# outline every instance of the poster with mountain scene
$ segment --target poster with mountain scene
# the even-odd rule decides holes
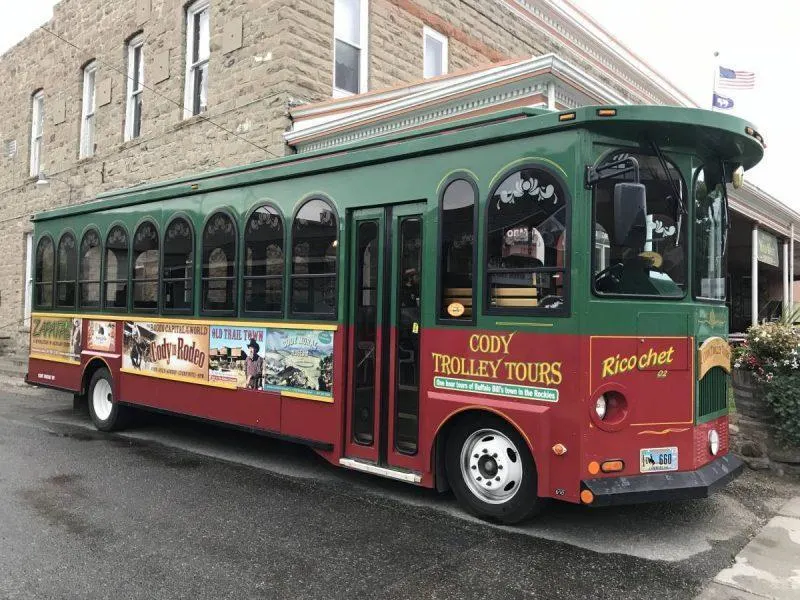
[[[333,359],[333,332],[314,330],[282,329],[267,329],[264,344],[264,366],[263,389],[271,391],[286,391],[306,394],[328,398],[332,397]]]

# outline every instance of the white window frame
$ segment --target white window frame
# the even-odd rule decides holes
[[[210,0],[198,0],[186,8],[185,72],[184,119],[188,119],[203,111],[194,112],[194,93],[196,72],[210,61],[210,37],[211,33],[210,20]],[[196,15],[207,10],[209,14],[209,47],[208,58],[193,62],[192,58],[195,50],[194,44],[195,30],[194,20]],[[208,68],[206,68],[206,93],[208,89]]]
[[[83,67],[83,86],[79,158],[84,158],[94,156],[94,150],[96,102],[96,78],[97,68],[95,60]]]
[[[449,53],[448,44],[448,37],[427,26],[423,26],[423,78],[428,78],[437,76],[447,74],[448,70]],[[442,48],[441,63],[440,68],[441,72],[435,75],[426,73],[427,38],[430,38],[440,43]]]
[[[25,288],[24,295],[23,322],[25,328],[30,328],[30,322],[32,301],[33,281],[33,236],[32,232],[27,232],[25,235],[26,259],[25,266]]]
[[[44,107],[44,94],[43,90],[39,90],[32,95],[31,122],[30,170],[30,176],[37,176],[41,170],[41,164],[43,141]]]
[[[369,62],[368,57],[369,42],[368,33],[369,9],[369,0],[360,0],[359,11],[360,22],[359,29],[360,44],[356,44],[352,41],[338,36],[335,25],[335,13],[334,17],[333,63],[332,68],[332,79],[333,97],[338,98],[351,96],[355,93],[336,87],[336,59],[335,55],[336,47],[336,40],[339,39],[359,50],[359,76],[358,93],[365,93],[368,89],[368,66]],[[334,1],[334,14],[336,9],[336,2]]]
[[[126,111],[124,135],[124,141],[128,141],[141,135],[141,111],[139,114],[139,132],[135,133],[136,104],[143,92],[144,60],[143,46],[144,40],[143,36],[139,35],[131,39],[127,45],[128,50],[127,55],[128,64],[127,67],[127,82]],[[134,71],[136,52],[139,51],[139,69],[138,78]],[[134,82],[135,78],[137,84],[134,88]]]

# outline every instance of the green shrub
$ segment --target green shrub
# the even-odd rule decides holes
[[[789,445],[800,447],[800,373],[796,371],[774,374],[766,388],[766,398],[775,415],[775,422],[779,440]]]

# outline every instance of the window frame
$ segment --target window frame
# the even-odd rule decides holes
[[[198,309],[201,315],[218,316],[238,316],[238,302],[239,288],[238,284],[239,274],[239,256],[240,252],[239,243],[241,234],[238,220],[233,209],[225,206],[221,206],[212,210],[204,219],[199,240],[200,252],[199,258],[200,280],[200,301]],[[232,276],[206,278],[203,274],[205,262],[205,231],[214,216],[221,213],[225,215],[231,220],[234,230],[233,234],[234,250],[234,255],[231,262],[234,271]],[[229,280],[233,281],[232,300],[233,307],[228,310],[205,309],[205,282],[211,280]]]
[[[549,165],[530,159],[501,171],[492,179],[497,183],[493,184],[486,198],[482,231],[484,233],[482,258],[483,270],[483,301],[482,314],[492,316],[548,317],[561,318],[571,318],[571,254],[573,231],[573,197],[567,184],[567,179]],[[526,169],[538,169],[548,174],[561,188],[565,204],[565,230],[567,237],[564,247],[564,265],[560,267],[547,267],[523,268],[520,272],[552,273],[563,272],[563,305],[559,308],[554,309],[537,306],[533,307],[492,307],[491,302],[491,286],[489,282],[490,271],[488,266],[489,250],[489,233],[491,200],[499,188],[510,175]]]
[[[194,314],[196,289],[197,247],[198,241],[194,224],[189,215],[183,212],[177,212],[171,215],[162,231],[160,243],[160,266],[159,275],[160,279],[159,290],[159,304],[161,314]],[[165,253],[167,240],[166,237],[169,230],[173,223],[178,220],[182,220],[188,224],[191,236],[191,249],[192,262],[189,277],[177,278],[168,278],[164,277],[165,259]],[[168,308],[164,306],[163,298],[165,297],[164,288],[164,284],[177,281],[191,281],[191,300],[189,308]]]
[[[423,79],[428,79],[448,74],[449,56],[449,44],[447,36],[424,24],[423,29]],[[427,42],[428,37],[441,44],[442,51],[440,67],[440,73],[433,75],[426,74]]]
[[[155,218],[147,217],[142,219],[137,223],[130,240],[129,265],[130,293],[129,305],[131,312],[139,313],[156,314],[160,312],[161,306],[161,233]],[[135,276],[136,252],[135,248],[136,242],[135,238],[140,229],[148,223],[155,228],[156,236],[156,242],[159,246],[156,249],[158,263],[156,271],[156,278],[137,279]],[[135,289],[137,281],[139,284],[156,282],[156,304],[155,308],[136,308]]]
[[[691,277],[692,298],[699,302],[722,306],[726,305],[729,299],[729,284],[728,275],[730,232],[730,223],[726,223],[727,231],[725,231],[726,240],[722,263],[725,286],[725,295],[724,299],[706,297],[701,295],[695,278],[697,261],[697,232],[696,213],[697,209],[695,195],[697,183],[700,173],[704,171],[707,163],[703,161],[695,170],[692,177],[692,187],[687,193],[691,203],[691,218],[687,215],[686,219],[691,225],[692,234],[691,245],[692,249],[691,264],[687,265],[687,270]],[[727,189],[725,189],[725,213],[730,220],[730,209],[728,205]]]
[[[341,217],[334,202],[325,195],[315,194],[305,198],[300,201],[293,212],[291,223],[289,239],[289,252],[284,254],[288,262],[287,293],[284,301],[286,318],[298,318],[304,320],[338,322],[339,314],[340,289],[341,243],[342,234],[341,227]],[[294,226],[299,212],[309,203],[318,199],[329,205],[335,218],[336,241],[335,270],[332,275],[324,274],[294,274],[294,249],[295,233]],[[294,278],[311,278],[334,277],[334,291],[335,303],[333,313],[324,314],[318,313],[298,312],[292,311],[292,295]]]
[[[94,156],[95,152],[96,115],[97,63],[94,59],[84,65],[82,69],[83,77],[83,85],[81,111],[81,122],[79,142],[79,159],[88,158]],[[88,109],[90,96],[91,98],[91,110]]]
[[[31,95],[31,132],[30,145],[29,168],[29,174],[32,178],[38,176],[42,171],[43,130],[44,128],[44,91],[42,87]]]
[[[688,238],[687,229],[691,228],[684,224],[681,234],[686,236],[684,252],[684,285],[681,296],[667,296],[655,295],[606,293],[600,292],[596,289],[595,274],[595,262],[594,251],[596,243],[597,204],[595,200],[597,184],[591,188],[590,201],[591,232],[590,237],[590,267],[589,272],[591,297],[607,299],[656,300],[656,301],[679,302],[687,298],[689,288],[693,283],[693,275],[690,271],[690,267],[693,260],[693,250],[690,258],[689,245],[694,242]],[[641,148],[613,146],[608,151],[601,153],[594,163],[601,166],[607,157],[622,152],[627,152],[633,155],[656,157],[650,150]],[[680,184],[693,205],[695,200],[690,195],[691,191],[687,186],[682,170],[665,152],[664,159],[680,176]],[[690,215],[686,215],[686,221],[690,219]],[[694,218],[694,213],[690,212],[691,218]],[[695,227],[691,226],[692,233]]]
[[[342,98],[364,93],[368,91],[369,41],[369,0],[359,0],[359,21],[358,25],[360,41],[358,45],[349,40],[339,36],[336,30],[336,0],[334,0],[334,23],[332,55],[333,59],[332,72],[332,98]],[[337,40],[359,50],[359,72],[358,91],[354,92],[336,87],[336,44]]]
[[[98,310],[102,309],[102,301],[104,248],[103,239],[97,226],[91,224],[84,229],[78,246],[77,267],[77,305],[80,310],[85,308]],[[100,257],[98,280],[83,280],[81,277],[81,270],[84,260],[82,249],[84,239],[92,231],[96,234],[99,242],[98,248]],[[98,300],[96,306],[86,305],[82,302],[82,295],[81,291],[83,283],[90,284],[96,284],[98,287]]]
[[[138,113],[138,124],[136,109],[144,90],[144,54],[143,50],[144,38],[142,34],[138,34],[127,41],[127,71],[126,104],[124,135],[124,141],[129,141],[140,137],[142,120],[141,107]],[[139,73],[135,73],[136,57],[137,50],[139,55]],[[138,87],[134,88],[134,81],[138,82]]]
[[[437,205],[437,237],[436,300],[435,307],[437,324],[444,325],[456,325],[475,326],[478,312],[478,300],[480,296],[477,292],[478,284],[479,222],[479,216],[480,192],[474,175],[464,170],[451,173],[441,182]],[[467,182],[472,188],[474,193],[473,216],[473,243],[472,256],[473,260],[472,271],[473,282],[472,291],[472,314],[470,319],[464,319],[442,316],[442,249],[443,219],[444,213],[443,206],[444,196],[449,186],[454,182],[459,180]]]
[[[198,0],[187,5],[185,11],[185,41],[184,45],[185,57],[185,73],[183,118],[188,119],[205,111],[201,110],[200,103],[201,90],[197,90],[197,72],[205,65],[207,74],[210,63],[211,51],[210,39],[211,35],[210,8],[210,0]],[[208,11],[208,58],[195,60],[194,57],[197,49],[195,41],[200,39],[195,27],[195,17],[205,11]],[[208,79],[206,75],[206,94],[208,91]]]
[[[54,300],[54,308],[58,309],[63,308],[69,308],[76,309],[78,304],[78,293],[77,286],[79,273],[78,270],[79,255],[80,251],[75,233],[70,227],[62,231],[55,249],[55,267],[54,271],[55,275]],[[59,266],[60,268],[59,249],[63,241],[68,236],[72,237],[74,246],[75,258],[75,279],[60,279]],[[75,297],[72,304],[61,304],[58,300],[58,288],[60,284],[70,284],[71,282],[74,287],[74,293]]]
[[[121,222],[114,222],[109,226],[104,238],[102,264],[101,308],[103,311],[116,312],[128,312],[131,302],[131,279],[130,268],[132,237],[129,232],[127,227]],[[108,239],[112,231],[117,227],[121,228],[125,233],[127,242],[126,247],[126,253],[127,277],[124,279],[117,279],[109,280],[107,277],[107,267]],[[121,307],[107,305],[107,288],[109,281],[116,283],[124,282],[125,286],[126,296],[125,306]]]
[[[287,255],[286,249],[288,237],[287,232],[287,220],[278,205],[270,200],[263,200],[252,206],[246,213],[241,232],[241,268],[239,278],[241,282],[241,307],[240,311],[241,315],[256,316],[283,317],[286,301],[287,279],[286,275]],[[268,207],[274,210],[280,219],[281,224],[283,263],[281,275],[246,276],[247,246],[246,231],[250,219],[261,207]],[[245,302],[245,281],[250,280],[266,280],[281,278],[281,308],[277,311],[248,311]]]
[[[49,233],[43,233],[36,241],[34,256],[33,300],[32,304],[36,310],[53,310],[55,305],[55,291],[56,269],[56,245],[53,236]],[[45,239],[49,240],[52,248],[52,274],[49,282],[39,280],[40,273],[38,267],[39,246]],[[51,287],[50,301],[48,305],[40,304],[37,300],[38,296],[37,287],[48,285],[48,282]]]

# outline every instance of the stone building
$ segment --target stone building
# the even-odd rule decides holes
[[[0,336],[10,336],[13,344],[24,348],[30,299],[32,213],[56,206],[91,200],[98,192],[314,149],[463,115],[517,105],[543,105],[554,109],[593,103],[634,103],[692,105],[691,100],[567,0],[165,0],[60,0],[50,20],[0,57],[0,151],[0,287]],[[774,206],[762,202],[764,214],[774,214]],[[789,221],[800,217],[786,208]]]

